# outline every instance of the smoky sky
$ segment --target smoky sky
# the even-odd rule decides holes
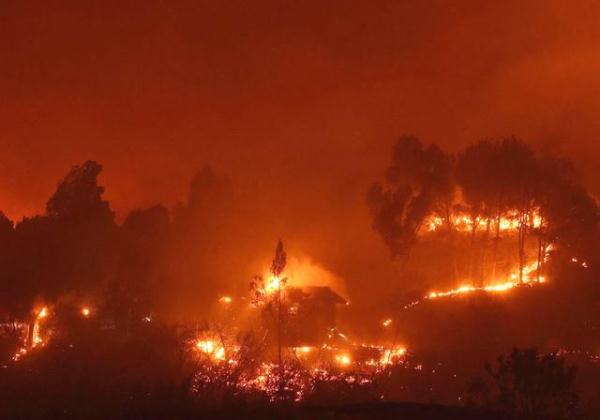
[[[383,173],[393,143],[400,134],[413,134],[451,151],[483,137],[518,136],[542,150],[565,154],[576,161],[592,191],[600,190],[600,178],[593,172],[599,157],[600,111],[599,3],[588,1],[505,1],[501,2],[383,1],[93,1],[21,2],[8,0],[0,5],[0,208],[13,219],[40,212],[59,180],[71,166],[93,158],[105,166],[100,180],[120,221],[129,210],[161,202],[168,206],[185,199],[193,173],[207,163],[228,176],[263,207],[272,209],[273,223],[288,241],[346,277],[368,273],[376,263],[359,259],[365,247],[386,258],[385,250],[371,229],[364,203],[365,190]]]

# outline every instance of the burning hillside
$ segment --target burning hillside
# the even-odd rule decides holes
[[[7,274],[23,279],[9,288],[11,300],[4,299],[3,335],[12,342],[3,368],[16,371],[62,354],[77,353],[79,358],[95,357],[100,348],[112,357],[121,346],[131,346],[141,361],[146,347],[169,355],[162,369],[168,380],[183,384],[188,398],[211,405],[232,401],[307,404],[331,397],[330,390],[343,390],[349,401],[437,400],[451,405],[467,397],[466,383],[474,368],[459,355],[482,361],[514,343],[526,346],[540,342],[549,354],[586,354],[585,363],[596,363],[595,322],[580,323],[593,310],[593,292],[579,298],[578,291],[594,287],[582,280],[572,289],[564,278],[594,274],[597,260],[589,246],[596,234],[595,205],[572,178],[552,163],[541,161],[515,140],[476,144],[454,159],[433,146],[425,148],[414,138],[400,139],[385,184],[375,185],[367,197],[374,228],[390,251],[392,276],[367,278],[349,288],[342,276],[301,252],[290,256],[280,240],[271,259],[264,248],[228,243],[234,250],[225,250],[222,238],[249,227],[237,220],[227,227],[232,208],[230,181],[205,169],[195,179],[189,201],[171,214],[161,206],[135,211],[119,227],[96,181],[101,166],[91,161],[71,170],[48,202],[47,214],[18,223],[5,232],[12,245]],[[520,177],[508,178],[502,160],[524,155],[539,172],[532,182]],[[481,155],[496,149],[494,182],[477,178]],[[553,306],[563,305],[565,289],[580,317],[564,322],[556,317]],[[372,283],[388,283],[389,295],[381,297],[370,292]],[[584,332],[574,339],[568,331],[575,326]],[[204,224],[214,213],[215,227]],[[502,321],[519,327],[512,333]],[[372,310],[365,309],[365,300],[375,303]],[[69,255],[74,264],[57,257]],[[463,386],[447,386],[461,379]],[[262,274],[251,276],[249,267]]]

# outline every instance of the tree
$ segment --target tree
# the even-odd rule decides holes
[[[566,364],[565,360],[553,354],[539,354],[535,348],[521,350],[515,348],[508,356],[504,355],[498,357],[496,365],[486,362],[485,369],[489,376],[494,397],[492,404],[501,409],[510,413],[512,417],[530,419],[547,418],[558,419],[569,418],[575,411],[577,400],[577,395],[573,389],[576,372],[576,368]],[[469,386],[471,392],[481,395],[488,393],[482,381],[478,379]]]
[[[492,277],[495,277],[496,258],[500,236],[500,219],[505,208],[506,190],[504,185],[500,161],[500,148],[499,143],[485,140],[479,142],[469,146],[459,155],[456,164],[456,178],[462,193],[462,198],[469,211],[472,222],[470,263],[469,264],[469,275],[472,276],[475,239],[476,230],[479,224],[479,219],[483,218],[487,220],[485,241],[488,241],[491,219],[495,220],[495,234],[492,253]]]
[[[14,318],[17,312],[18,303],[22,301],[22,285],[15,270],[14,258],[15,242],[15,232],[13,222],[0,211],[0,266],[2,270],[2,276],[0,282],[1,291],[0,296],[0,317],[7,316],[10,318]]]
[[[523,284],[523,272],[526,262],[525,243],[528,230],[531,227],[532,213],[535,201],[535,186],[539,171],[538,162],[531,148],[521,141],[515,138],[508,138],[502,141],[500,153],[501,157],[502,170],[506,184],[508,200],[509,206],[517,210],[518,230],[519,276],[519,282]]]
[[[14,237],[15,244],[14,261],[16,271],[28,305],[32,304],[35,297],[47,300],[53,300],[66,293],[84,294],[101,289],[114,268],[116,258],[115,235],[117,231],[109,205],[102,197],[104,189],[97,184],[97,178],[102,168],[97,162],[87,161],[83,165],[73,167],[58,185],[56,190],[47,202],[45,215],[26,218],[16,225]]]
[[[198,302],[213,302],[217,297],[220,290],[228,280],[239,274],[240,267],[244,262],[245,255],[241,255],[237,246],[236,252],[232,252],[231,239],[239,236],[242,215],[238,214],[242,206],[235,206],[237,196],[234,188],[228,177],[206,166],[195,174],[191,183],[186,203],[179,205],[173,212],[173,220],[169,235],[167,257],[173,281],[168,291],[169,297],[180,313],[175,315],[188,315],[192,313],[202,314],[209,309],[210,305],[198,305]]]
[[[97,219],[108,223],[112,223],[114,215],[110,209],[108,201],[102,199],[104,188],[97,185],[97,178],[103,167],[95,161],[86,161],[82,166],[74,166],[59,184],[55,192],[48,201],[46,207],[46,214],[52,218],[77,220],[84,219],[88,220]]]
[[[277,352],[279,375],[279,392],[280,398],[283,394],[285,384],[284,375],[285,367],[283,361],[282,351],[283,345],[284,306],[283,302],[284,298],[283,289],[287,282],[287,278],[282,278],[281,275],[285,269],[287,262],[287,255],[284,249],[283,242],[279,240],[275,250],[275,254],[270,267],[270,271],[271,279],[265,280],[262,276],[256,275],[251,282],[251,291],[253,295],[253,300],[257,303],[265,303],[265,313],[273,313],[273,308],[275,313],[275,321],[277,332]]]
[[[127,216],[119,233],[119,259],[114,280],[111,283],[107,292],[113,311],[127,317],[133,314],[139,319],[157,311],[162,300],[167,284],[166,280],[165,253],[170,226],[169,214],[167,209],[160,204],[147,209],[134,210]]]
[[[451,158],[434,145],[425,147],[417,137],[405,136],[400,138],[394,147],[391,166],[387,169],[384,183],[375,183],[366,195],[374,230],[381,235],[393,258],[408,257],[416,239],[417,234],[425,218],[433,211],[438,210],[451,200],[453,192]]]

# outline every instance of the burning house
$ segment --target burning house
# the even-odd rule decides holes
[[[289,287],[286,292],[286,302],[289,307],[290,321],[287,329],[286,338],[287,343],[292,346],[303,345],[317,345],[323,343],[327,340],[329,332],[336,327],[337,310],[340,305],[346,305],[347,301],[329,287],[323,286],[311,286],[307,287]]]

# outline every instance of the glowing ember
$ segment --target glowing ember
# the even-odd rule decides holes
[[[84,308],[81,308],[81,315],[86,318],[87,318],[91,315],[91,311],[90,308],[86,307],[82,307]]]
[[[383,327],[384,326],[385,327],[389,327],[392,323],[392,319],[390,318],[387,319],[382,322]]]

